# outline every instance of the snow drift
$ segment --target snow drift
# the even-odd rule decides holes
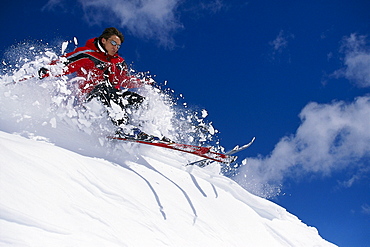
[[[49,78],[42,80],[37,79],[37,70],[48,63],[57,56],[51,48],[22,44],[21,50],[13,49],[7,61],[3,61],[4,68],[0,83],[0,197],[0,244],[6,246],[232,246],[334,246],[321,238],[315,228],[307,226],[280,206],[251,194],[229,179],[219,174],[222,168],[219,164],[213,164],[204,169],[184,165],[197,159],[194,155],[142,145],[109,140],[105,137],[114,132],[115,128],[107,116],[106,110],[96,101],[86,103],[80,102],[75,89],[76,78],[70,77]],[[131,112],[132,124],[151,134],[164,135],[180,142],[215,146],[216,151],[222,149],[217,142],[216,130],[204,120],[207,115],[205,110],[198,112],[179,106],[168,91],[148,86],[137,90],[147,98],[145,104]],[[64,43],[62,51],[66,49],[68,43]],[[26,76],[28,80],[18,81]]]

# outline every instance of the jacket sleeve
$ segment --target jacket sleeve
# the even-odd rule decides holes
[[[89,59],[88,58],[84,52],[86,49],[82,47],[78,48],[74,51],[66,54],[62,56],[58,59],[51,62],[49,68],[47,69],[48,73],[47,75],[42,75],[43,78],[51,75],[55,76],[59,76],[71,74],[78,71],[82,68],[84,68],[84,71],[88,71],[95,70],[96,68],[94,64],[94,62]],[[40,77],[41,79],[41,74]]]
[[[64,56],[61,56],[65,58],[63,59],[62,57],[63,62],[66,67],[64,73],[65,74],[70,74],[79,71],[82,67],[86,72],[89,71],[94,71],[100,69],[105,66],[102,62],[100,63],[96,62],[95,64],[93,60],[92,61],[92,56],[88,55],[85,48],[81,47],[83,48],[77,48],[75,51],[68,53]]]

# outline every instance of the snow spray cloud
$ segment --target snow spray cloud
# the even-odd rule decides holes
[[[357,97],[353,102],[335,101],[329,104],[308,103],[300,113],[301,124],[294,135],[283,137],[276,145],[271,154],[266,157],[249,158],[248,163],[244,160],[238,174],[234,179],[252,193],[265,197],[274,197],[280,192],[284,180],[289,177],[299,177],[308,173],[318,173],[324,176],[329,176],[332,172],[346,169],[350,171],[351,177],[346,181],[339,182],[341,186],[350,187],[355,182],[367,176],[370,172],[370,96],[366,95],[361,97]],[[359,87],[370,87],[370,51],[366,46],[365,37],[352,34],[351,36],[345,38],[340,50],[344,55],[344,68],[336,71],[333,76],[344,77],[353,82]]]
[[[65,68],[63,62],[50,66],[51,61],[59,58],[54,50],[60,50],[59,47],[52,48],[45,45],[32,42],[28,43],[25,42],[11,48],[2,62],[2,67],[0,75],[0,126],[2,131],[15,132],[31,138],[38,137],[46,138],[52,142],[85,155],[96,155],[99,151],[101,155],[105,155],[105,151],[116,147],[111,145],[106,136],[115,133],[116,127],[112,123],[101,103],[96,100],[86,102],[79,97],[78,82],[83,79],[72,75],[56,77],[51,76],[40,80],[38,76],[38,70],[42,67],[49,69],[52,75],[62,74]],[[131,120],[127,127],[128,131],[136,125],[145,132],[158,136],[164,135],[172,140],[186,143],[199,145],[210,142],[217,142],[216,130],[205,119],[208,115],[205,109],[201,112],[189,108],[184,105],[177,104],[177,99],[173,98],[173,90],[169,89],[162,90],[156,86],[146,85],[137,89],[137,92],[146,98],[140,107],[127,109]],[[141,79],[147,72],[141,72],[131,69],[131,73]],[[72,41],[64,41],[62,45],[62,54]],[[122,113],[119,107],[117,114]]]

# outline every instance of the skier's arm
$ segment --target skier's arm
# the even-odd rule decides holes
[[[48,66],[40,68],[38,72],[39,79],[43,79],[47,77],[52,76],[58,77],[64,75],[72,74],[83,67],[88,70],[96,67],[93,62],[85,56],[83,56],[84,52],[84,48],[78,48],[74,51],[66,54],[62,56],[58,59],[51,62]],[[77,53],[80,54],[81,59],[76,56]]]

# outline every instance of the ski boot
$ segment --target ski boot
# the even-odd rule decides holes
[[[124,129],[120,128],[116,131],[116,136],[119,137],[138,140],[151,142],[160,141],[170,143],[172,143],[172,140],[164,136],[161,138],[160,138],[156,136],[150,135],[142,131],[138,128],[134,128],[129,131],[131,133],[127,133]]]

